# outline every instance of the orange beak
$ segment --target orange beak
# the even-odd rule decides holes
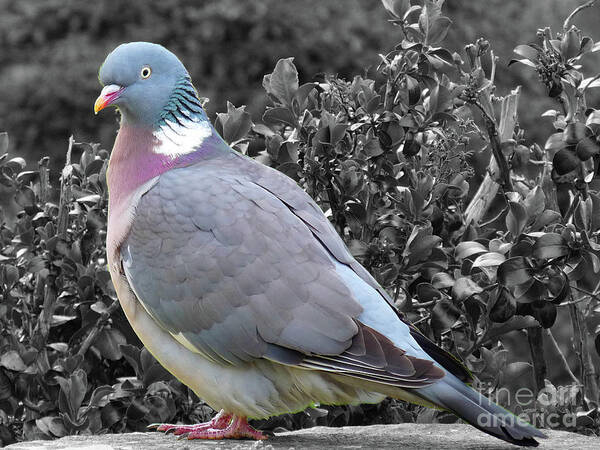
[[[105,108],[114,102],[120,95],[123,92],[124,88],[118,85],[106,85],[102,90],[100,96],[96,100],[94,106],[94,111],[96,115],[100,110]]]

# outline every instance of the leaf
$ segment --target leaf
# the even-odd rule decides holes
[[[431,284],[429,283],[420,283],[417,287],[417,297],[421,303],[428,302],[442,298],[442,293]]]
[[[475,294],[482,292],[483,290],[478,284],[468,277],[461,277],[457,279],[452,288],[452,296],[455,301],[460,303]]]
[[[101,196],[97,194],[93,194],[85,196],[76,199],[76,201],[82,203],[94,204],[98,203],[101,199]]]
[[[549,153],[552,158],[556,152],[565,148],[565,143],[563,137],[563,132],[558,132],[551,135],[546,141],[544,148]]]
[[[103,385],[96,388],[91,395],[89,403],[89,407],[94,407],[99,406],[101,400],[108,395],[114,393],[115,389],[111,386],[107,385]]]
[[[514,64],[516,63],[520,63],[528,66],[534,68],[536,68],[536,64],[527,59],[511,59],[508,64],[509,67]]]
[[[72,316],[58,315],[56,314],[51,317],[50,326],[50,327],[54,327],[62,325],[70,321],[77,319],[77,316]]]
[[[12,288],[14,284],[16,284],[19,279],[19,271],[17,267],[10,264],[4,264],[4,282],[8,288]]]
[[[443,16],[436,19],[431,26],[428,31],[426,39],[426,45],[434,45],[438,44],[445,39],[452,22],[448,17]]]
[[[499,283],[505,286],[513,286],[522,284],[532,279],[531,268],[524,257],[518,256],[510,258],[505,261],[498,267],[497,278]]]
[[[51,343],[47,344],[48,347],[61,353],[65,353],[69,350],[69,346],[67,343],[61,342],[57,342],[55,343]]]
[[[385,9],[392,13],[396,18],[403,19],[404,15],[408,10],[410,6],[410,0],[382,0],[382,3]]]
[[[535,63],[538,59],[539,52],[535,49],[532,47],[528,45],[517,45],[519,46],[515,47],[513,51],[517,54]]]
[[[523,231],[527,223],[528,216],[525,207],[519,203],[514,202],[510,201],[509,204],[509,211],[507,215],[505,220],[508,231],[510,231],[515,238],[519,236]]]
[[[76,369],[71,375],[69,380],[70,382],[70,390],[68,394],[69,404],[73,413],[72,418],[77,418],[77,414],[82,404],[84,398],[87,391],[87,375],[83,369]]]
[[[563,132],[563,140],[568,144],[576,144],[587,135],[587,128],[585,124],[581,122],[570,122],[566,127]]]
[[[442,332],[452,327],[460,317],[460,311],[453,303],[446,299],[442,299],[436,303],[431,312],[431,327],[435,337],[439,339]]]
[[[543,300],[537,300],[532,303],[533,315],[540,323],[543,328],[549,328],[553,326],[556,320],[557,316],[557,309],[556,305],[550,302]]]
[[[546,209],[538,216],[534,222],[531,227],[531,231],[537,231],[551,224],[558,223],[562,218],[561,214],[558,212],[550,209]]]
[[[9,350],[0,356],[0,366],[13,371],[22,372],[26,370],[26,366],[18,352],[15,350]]]
[[[288,108],[284,107],[276,107],[272,108],[268,108],[263,115],[263,120],[266,122],[279,122],[290,126],[294,128],[298,126],[298,122],[296,118],[293,114]]]
[[[24,158],[20,157],[16,157],[9,160],[4,164],[8,166],[9,166],[15,170],[15,172],[25,169],[27,163],[26,162]]]
[[[564,34],[561,40],[560,44],[560,48],[561,54],[566,61],[578,55],[581,47],[581,43],[577,34],[572,28]]]
[[[568,254],[568,247],[563,237],[557,233],[546,233],[539,238],[538,238],[533,247],[533,257],[540,259],[552,259],[564,256]]]
[[[16,193],[15,198],[16,203],[25,208],[35,205],[35,194],[31,188],[27,187],[24,187]]]
[[[280,59],[277,63],[274,70],[271,74],[263,76],[263,86],[268,94],[272,95],[285,106],[291,107],[293,98],[299,87],[298,75],[297,70],[293,62],[294,58],[290,57],[291,58]]]
[[[532,278],[528,282],[512,287],[513,293],[518,304],[529,304],[538,301],[542,298],[548,298],[548,293],[545,284],[536,279]],[[526,314],[518,309],[522,306],[518,305],[517,314]]]
[[[250,114],[244,110],[246,106],[236,107],[231,103],[227,101],[227,114],[222,113],[218,114],[218,119],[221,123],[223,132],[222,136],[227,143],[234,143],[246,137],[252,126],[252,122]]]
[[[474,241],[465,241],[459,243],[455,248],[455,257],[458,261],[462,261],[464,259],[476,254],[488,252],[488,249],[483,245],[478,242]]]
[[[500,287],[494,303],[489,313],[489,317],[492,322],[503,323],[513,317],[516,312],[516,301],[514,297],[507,289]]]
[[[553,297],[550,301],[559,306],[571,291],[570,286],[568,279],[565,275],[562,274],[551,277],[548,281],[547,286]]]
[[[545,209],[545,195],[541,186],[536,186],[528,192],[524,201],[524,205],[527,213],[527,218],[537,218]]]
[[[506,260],[505,255],[495,252],[491,252],[480,255],[476,258],[472,264],[472,268],[483,267],[494,267],[499,265]]]
[[[99,174],[102,169],[106,163],[106,161],[99,158],[97,158],[93,160],[86,166],[85,171],[85,175],[89,177],[93,174]]]
[[[600,150],[600,146],[593,140],[589,137],[586,136],[577,143],[576,150],[577,155],[580,160],[585,161],[591,157],[597,154]]]
[[[518,361],[507,364],[503,372],[505,376],[508,380],[523,380],[528,378],[532,376],[533,368],[532,364],[528,362],[522,361]]]
[[[426,227],[415,226],[412,231],[407,241],[403,256],[409,257],[411,264],[415,264],[428,258],[431,253],[433,248],[441,241],[440,237],[430,234],[431,230]]]
[[[53,438],[66,436],[68,434],[66,429],[61,418],[59,417],[46,416],[35,420],[36,425],[40,430],[42,432],[49,437]]]
[[[140,349],[130,344],[120,344],[119,347],[124,357],[127,361],[133,368],[135,372],[137,378],[142,378],[142,371],[140,365]]]
[[[37,171],[22,171],[17,175],[16,180],[24,185],[26,185],[32,182],[38,178],[39,176],[39,172]]]
[[[126,340],[122,333],[117,328],[104,328],[98,335],[93,345],[98,349],[103,357],[115,361],[121,359],[123,355],[120,348],[120,344],[127,344]]]
[[[10,378],[6,375],[4,371],[0,370],[0,401],[6,400],[12,396],[12,384]]]
[[[443,272],[439,272],[432,276],[431,283],[436,289],[444,289],[453,286],[455,281],[453,277],[447,273]]]

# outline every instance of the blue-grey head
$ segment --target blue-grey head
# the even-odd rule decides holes
[[[120,45],[107,56],[99,71],[99,81],[104,87],[94,106],[94,111],[97,113],[109,105],[117,107],[121,112],[123,123],[134,125],[157,126],[167,113],[176,114],[182,109],[187,109],[197,113],[203,113],[200,102],[193,87],[188,73],[184,66],[174,54],[161,45],[144,42],[133,42]]]

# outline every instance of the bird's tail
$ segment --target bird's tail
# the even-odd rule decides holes
[[[491,435],[516,445],[533,447],[539,444],[533,437],[544,438],[548,437],[531,425],[510,412],[492,402],[487,398],[449,373],[442,380],[427,387],[416,389],[412,392],[428,401],[448,410],[477,428]]]

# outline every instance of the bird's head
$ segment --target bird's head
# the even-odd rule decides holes
[[[110,105],[119,108],[124,122],[131,124],[153,126],[161,119],[174,91],[183,81],[193,91],[187,70],[174,54],[160,45],[146,42],[133,42],[120,45],[107,56],[99,71],[99,81],[104,87],[94,106],[95,114]]]

